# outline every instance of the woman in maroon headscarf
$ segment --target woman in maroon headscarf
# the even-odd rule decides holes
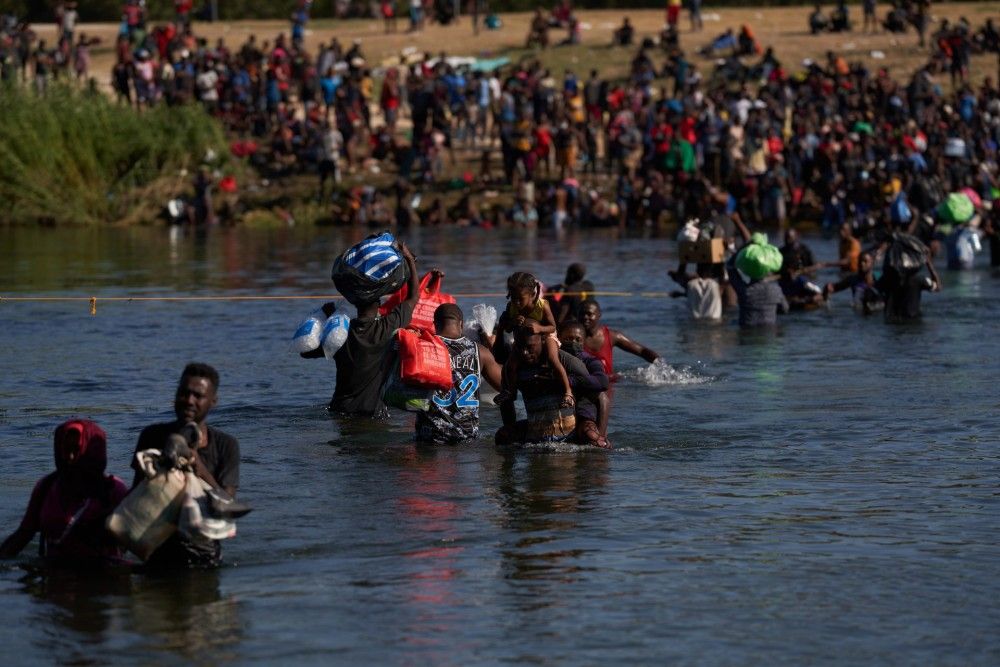
[[[122,479],[104,473],[107,461],[105,432],[94,422],[87,420],[69,420],[55,430],[54,449],[56,471],[45,476],[35,485],[25,514],[17,530],[0,545],[0,558],[11,558],[20,553],[36,533],[40,533],[40,555],[61,563],[78,565],[114,562],[121,558],[121,552],[114,539],[105,529],[105,520],[129,491]]]

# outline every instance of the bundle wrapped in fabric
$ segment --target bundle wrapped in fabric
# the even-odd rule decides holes
[[[902,275],[910,275],[919,271],[924,265],[929,254],[927,246],[917,238],[909,234],[897,231],[892,234],[890,244],[885,254],[883,270],[891,269]]]
[[[147,560],[157,548],[178,531],[191,540],[200,541],[228,539],[236,535],[235,520],[251,511],[249,507],[237,502],[222,490],[213,488],[192,471],[196,461],[192,443],[199,437],[197,424],[188,424],[178,433],[170,434],[160,450],[148,449],[136,453],[137,468],[146,476],[107,518],[106,525],[108,531],[127,549],[143,560]]]
[[[157,548],[177,531],[178,518],[186,499],[187,477],[183,470],[161,465],[161,454],[159,450],[150,449],[136,453],[136,459],[140,468],[146,476],[118,506],[107,520],[107,528],[123,546],[143,560],[147,559]]]
[[[409,279],[409,270],[396,245],[395,239],[391,233],[385,233],[372,235],[353,246],[334,261],[331,277],[336,287],[347,300],[355,305],[372,303],[387,295],[399,290]]]
[[[959,224],[963,224],[969,221],[975,215],[975,206],[973,202],[967,194],[963,192],[953,192],[938,206],[937,211],[939,217],[946,223]]]
[[[753,280],[759,280],[779,271],[782,266],[783,258],[779,249],[769,244],[765,235],[758,232],[752,235],[750,243],[741,250],[734,261],[737,269]]]

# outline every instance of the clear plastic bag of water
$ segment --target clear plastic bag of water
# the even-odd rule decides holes
[[[299,324],[292,337],[291,348],[294,353],[305,353],[313,351],[320,347],[321,339],[321,335],[326,317],[321,307],[315,311]]]
[[[347,315],[340,313],[336,313],[327,319],[321,329],[319,346],[322,347],[323,352],[326,359],[332,360],[337,351],[341,348],[346,341],[349,333],[350,319]]]

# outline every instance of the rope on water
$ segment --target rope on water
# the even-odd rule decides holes
[[[304,300],[322,301],[343,300],[343,295],[307,294],[309,295],[189,295],[159,296],[63,296],[41,295],[12,296],[0,295],[0,305],[11,302],[22,303],[63,302],[85,302],[89,304],[90,315],[96,316],[98,299],[108,302],[217,302],[283,301]],[[670,298],[671,293],[667,292],[596,291],[594,292],[563,292],[560,296],[577,296],[585,299],[589,297],[612,298],[631,298],[654,299]],[[506,292],[479,292],[477,293],[451,293],[452,297],[469,299],[480,298],[506,298]]]

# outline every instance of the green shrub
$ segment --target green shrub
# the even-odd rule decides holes
[[[119,220],[128,216],[135,203],[134,193],[163,178],[176,178],[181,169],[195,167],[210,148],[223,159],[228,155],[222,127],[198,106],[171,108],[163,106],[143,112],[118,104],[103,95],[66,87],[52,87],[43,98],[17,86],[0,90],[0,201],[5,202],[0,212],[1,224],[47,223],[58,224],[87,224]]]

